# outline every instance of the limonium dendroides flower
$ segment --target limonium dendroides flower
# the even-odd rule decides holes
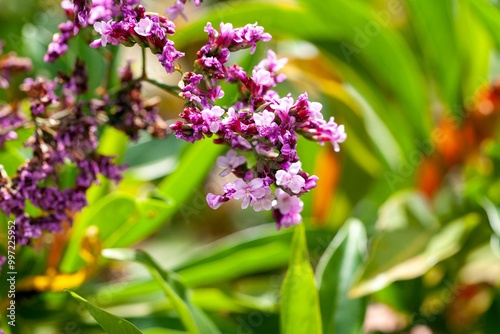
[[[86,191],[99,181],[99,174],[119,183],[124,166],[116,165],[111,157],[97,153],[99,128],[111,125],[135,141],[145,130],[159,139],[173,133],[178,139],[192,143],[210,137],[215,144],[228,146],[228,153],[216,159],[222,177],[234,176],[216,194],[208,193],[205,200],[213,210],[230,200],[240,201],[243,209],[250,207],[256,211],[271,211],[278,228],[300,224],[303,205],[300,197],[315,187],[319,178],[304,171],[296,149],[299,136],[324,144],[331,143],[337,152],[347,136],[342,125],[338,125],[332,118],[325,120],[321,112],[322,104],[309,100],[307,92],[295,98],[290,95],[281,96],[273,89],[287,78],[280,71],[288,62],[271,51],[249,72],[237,64],[228,65],[232,53],[244,50],[254,53],[258,43],[270,41],[272,36],[255,22],[236,28],[230,23],[221,23],[217,29],[210,23],[206,23],[207,42],[196,54],[196,59],[191,69],[185,72],[176,63],[185,54],[177,50],[171,38],[175,33],[174,17],[184,16],[185,0],[178,0],[166,10],[166,15],[148,12],[139,0],[63,0],[61,5],[67,17],[48,46],[45,61],[52,62],[67,53],[69,40],[85,30],[94,36],[88,45],[93,48],[105,48],[113,46],[139,47],[154,54],[167,73],[180,76],[178,87],[168,86],[148,78],[144,68],[141,76],[134,76],[130,62],[120,70],[118,87],[102,87],[102,94],[92,98],[84,97],[89,90],[84,61],[78,60],[71,74],[60,73],[55,79],[26,78],[20,88],[29,102],[29,112],[20,113],[16,103],[0,106],[0,147],[5,141],[15,139],[17,128],[32,126],[35,132],[24,144],[34,152],[10,177],[0,168],[0,209],[17,220],[16,229],[17,239],[22,245],[40,236],[43,231],[53,232],[59,230],[63,222],[72,222],[73,216],[87,205]],[[141,95],[142,81],[148,81],[184,100],[185,104],[177,120],[166,122],[159,117],[158,101],[145,100]],[[225,94],[223,85],[236,85],[238,94],[236,101],[230,105],[222,105],[220,101]],[[59,182],[62,172],[69,167],[77,170],[73,184],[62,187]],[[31,62],[13,59],[7,69],[25,71],[30,70]],[[12,73],[5,71],[0,74],[0,88],[6,89],[3,79]],[[27,203],[36,208],[38,213],[27,213]],[[197,7],[202,1],[193,1]]]

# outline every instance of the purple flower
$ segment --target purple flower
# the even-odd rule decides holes
[[[92,43],[91,44],[92,47],[97,47],[101,45],[105,47],[108,43],[112,45],[119,45],[119,41],[114,37],[113,38],[114,31],[112,23],[114,23],[113,19],[106,22],[105,21],[95,22],[94,24],[94,28],[100,35],[101,33],[101,38],[97,40],[96,40]]]
[[[243,48],[251,48],[250,53],[253,54],[256,48],[256,44],[258,41],[262,41],[266,42],[271,40],[271,34],[265,33],[263,27],[259,26],[258,27],[256,22],[255,24],[248,24],[242,28],[235,29],[233,37],[233,42],[229,47],[230,50],[233,51]]]
[[[150,36],[153,26],[154,25],[152,20],[147,17],[143,18],[142,18],[134,28],[134,30],[138,35],[145,36]]]
[[[262,86],[270,86],[274,85],[274,82],[271,77],[271,73],[267,70],[263,68],[257,69],[259,70],[254,69],[252,73],[252,78],[257,85]]]
[[[210,109],[204,109],[201,113],[204,121],[207,126],[212,133],[216,133],[219,131],[220,127],[220,122],[219,118],[225,113],[225,110],[217,106],[215,106]]]
[[[230,199],[227,199],[223,196],[219,195],[215,195],[211,193],[208,193],[206,197],[206,200],[209,206],[214,210],[219,208],[223,203],[228,201]]]
[[[184,9],[185,5],[183,1],[179,0],[177,0],[174,6],[167,8],[166,13],[170,19],[171,20],[175,20],[178,16],[182,16],[187,22],[187,17],[184,13]]]
[[[239,199],[243,200],[241,207],[242,209],[246,209],[249,205],[253,205],[255,201],[264,197],[268,195],[268,186],[265,186],[263,180],[260,178],[256,178],[247,183],[241,179],[237,179],[233,184],[235,191],[233,196],[235,199]]]
[[[234,150],[229,150],[226,156],[222,156],[218,157],[216,162],[218,167],[223,168],[225,169],[219,174],[222,177],[229,175],[231,172],[239,166],[245,163],[246,161],[245,157],[241,156],[237,156],[237,152]]]
[[[276,184],[279,186],[283,186],[291,190],[293,193],[298,194],[302,189],[305,184],[304,178],[298,174],[300,170],[301,166],[301,162],[297,162],[290,165],[288,171],[284,170],[278,170],[276,173]]]
[[[273,214],[276,220],[278,230],[282,227],[289,227],[298,224],[302,219],[300,213],[303,208],[303,202],[299,198],[295,196],[291,196],[282,190],[278,188],[275,193],[276,197],[276,202]]]
[[[288,62],[288,58],[284,58],[278,59],[274,51],[268,49],[267,54],[267,58],[262,60],[258,65],[257,67],[264,68],[268,70],[270,72],[276,72],[282,69],[287,62]]]
[[[263,211],[263,210],[267,211],[271,210],[271,209],[273,205],[273,201],[275,197],[271,192],[271,188],[269,187],[264,187],[265,191],[265,194],[260,198],[255,199],[252,203],[252,206],[255,212]]]
[[[184,56],[184,53],[180,52],[175,49],[174,44],[172,41],[168,40],[165,44],[165,46],[164,46],[161,54],[157,54],[157,57],[160,63],[161,63],[168,73],[172,73],[174,69],[174,62],[180,58]]]
[[[256,112],[253,116],[253,118],[256,126],[259,127],[267,127],[277,124],[274,122],[275,118],[275,114],[276,113],[265,110],[260,114]]]

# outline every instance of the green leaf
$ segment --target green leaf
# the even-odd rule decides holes
[[[126,222],[130,219],[137,219],[138,215],[138,211],[134,197],[125,194],[117,193],[113,193],[102,198],[93,204],[83,209],[79,215],[75,220],[73,228],[73,234],[68,244],[68,246],[61,263],[60,268],[62,272],[69,273],[76,271],[83,266],[84,262],[79,253],[82,240],[88,227],[94,225],[98,227],[100,240],[104,241],[111,236]]]
[[[457,24],[457,33],[460,37],[458,41],[460,48],[460,54],[462,55],[463,73],[461,82],[464,97],[463,101],[467,106],[474,97],[478,88],[488,82],[491,59],[491,55],[494,50],[494,38],[496,35],[490,35],[487,29],[483,24],[481,19],[475,13],[469,0],[461,0]],[[471,47],[470,41],[474,41],[474,46]]]
[[[460,91],[461,59],[457,56],[459,53],[456,39],[455,24],[453,16],[453,5],[451,1],[445,1],[421,0],[417,1],[407,0],[406,3],[409,10],[409,16],[419,42],[423,55],[424,62],[423,66],[428,65],[430,74],[438,85],[439,92],[448,106],[453,108],[452,111],[455,111],[455,106],[460,105]]]
[[[171,204],[160,200],[152,199],[136,199],[137,215],[132,216],[117,227],[117,229],[105,240],[104,245],[106,247],[126,247],[143,240],[155,232],[168,221],[175,212],[175,208]]]
[[[274,224],[266,224],[247,229],[236,233],[196,250],[184,259],[180,259],[181,263],[172,268],[181,275],[187,285],[191,287],[234,279],[246,275],[285,267],[290,257],[290,245],[293,229],[287,229],[277,232]],[[308,243],[311,250],[322,252],[331,240],[332,236],[324,231],[307,230]]]
[[[177,166],[180,153],[184,147],[188,144],[172,136],[162,139],[156,139],[144,134],[139,140],[139,142],[130,144],[126,151],[123,159],[123,163],[128,166],[125,175],[130,176],[134,179],[144,181],[154,180],[165,176],[174,171]]]
[[[316,269],[316,278],[319,288],[319,295],[323,333],[334,333],[349,334],[360,333],[363,325],[366,302],[363,298],[353,299],[348,296],[348,292],[354,280],[354,276],[362,263],[367,241],[365,229],[362,223],[358,220],[353,219],[347,222],[338,233],[322,256]]]
[[[192,198],[196,188],[204,179],[213,166],[216,159],[226,148],[224,145],[215,145],[209,138],[189,146],[182,156],[177,168],[173,173],[162,180],[158,186],[158,190],[169,199],[171,200],[174,207],[178,208],[189,199]]]
[[[188,332],[193,334],[198,333],[202,334],[219,333],[218,329],[215,326],[203,313],[192,304],[189,293],[184,286],[175,273],[169,272],[162,269],[147,253],[138,250],[124,249],[106,249],[101,252],[103,256],[110,259],[132,261],[137,262],[145,266],[159,285],[169,300]]]
[[[172,330],[161,328],[148,328],[143,331],[143,334],[187,334],[187,332],[181,331]]]
[[[129,140],[127,136],[122,132],[110,126],[105,127],[102,135],[101,135],[97,152],[104,155],[115,156],[113,162],[120,163],[125,152],[127,144]],[[93,203],[107,194],[110,186],[110,180],[100,175],[99,176],[100,184],[95,184],[89,188],[86,195],[89,205]]]
[[[336,54],[338,59],[350,66],[355,66],[356,70],[364,75],[365,79],[373,80],[374,86],[379,85],[388,90],[395,100],[406,112],[401,114],[410,122],[420,138],[427,138],[430,132],[432,124],[432,117],[427,104],[428,98],[425,89],[425,80],[412,51],[399,33],[387,27],[387,23],[376,17],[370,3],[345,0],[340,0],[333,2],[304,0],[300,2],[315,14],[318,22],[332,32],[322,36],[316,36],[317,40],[322,41],[326,38],[329,42],[319,45],[331,52]],[[353,54],[349,54],[349,50],[354,50]],[[338,36],[333,32],[339,31]],[[328,20],[323,19],[328,16]],[[399,117],[396,112],[395,117]]]
[[[285,334],[322,333],[321,320],[318,293],[312,268],[309,260],[306,241],[305,228],[303,224],[296,225],[291,247],[292,251],[289,267],[281,288],[281,301],[280,305],[281,311],[281,332]]]
[[[480,18],[480,22],[489,30],[490,34],[495,41],[497,49],[500,49],[500,36],[497,31],[500,31],[500,10],[489,3],[485,0],[468,0],[474,13]]]
[[[90,314],[105,331],[110,334],[141,334],[142,332],[135,326],[131,323],[126,320],[112,314],[90,303],[86,300],[77,294],[73,292],[68,290],[71,296],[78,301],[81,305],[87,309]]]
[[[458,252],[468,232],[479,222],[478,214],[471,213],[446,225],[439,230],[422,228],[415,225],[407,225],[403,228],[384,231],[380,234],[375,236],[369,258],[363,268],[359,278],[351,290],[349,295],[356,297],[367,295],[383,288],[395,281],[415,278],[424,274],[437,263],[452,256]]]
[[[25,160],[20,153],[13,148],[11,148],[6,144],[4,148],[0,150],[0,168],[3,168],[7,174],[7,175],[12,176],[15,174],[17,169]]]

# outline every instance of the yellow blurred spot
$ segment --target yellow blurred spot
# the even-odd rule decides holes
[[[102,243],[99,237],[99,229],[95,226],[90,226],[86,231],[80,247],[80,254],[87,263],[88,264],[74,274],[66,274],[60,273],[52,266],[48,266],[45,275],[37,275],[25,278],[18,283],[17,289],[21,291],[33,291],[33,290],[41,292],[46,291],[62,291],[66,289],[70,289],[82,285],[89,276],[91,276],[97,267],[97,263],[102,249]]]

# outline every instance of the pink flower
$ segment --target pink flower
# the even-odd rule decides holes
[[[99,41],[102,46],[106,46],[108,43],[114,45],[119,45],[119,41],[115,38],[112,35],[114,31],[112,25],[113,22],[114,21],[110,20],[106,22],[105,21],[95,22],[94,24],[94,28],[101,36],[100,40],[97,40],[91,43],[92,48],[93,47],[97,47],[99,43]]]
[[[274,51],[268,49],[267,54],[267,58],[262,60],[263,61],[259,62],[258,67],[261,67],[266,69],[271,72],[276,72],[282,69],[287,62],[289,60],[286,58],[282,58],[278,59]]]
[[[215,106],[211,108],[213,109],[206,109],[202,110],[202,117],[206,124],[209,128],[212,133],[215,133],[219,131],[220,125],[219,117],[221,117],[225,112],[225,110],[220,107],[216,106]]]
[[[269,211],[267,210],[271,210],[273,203],[274,198],[275,196],[271,194],[271,188],[269,187],[265,187],[265,195],[262,197],[253,201],[252,206],[254,210],[254,211],[258,212],[264,210]]]
[[[274,112],[270,112],[270,111],[265,110],[261,113],[255,113],[253,116],[254,121],[256,126],[261,127],[267,127],[271,126],[274,122],[275,118],[275,116]]]
[[[297,173],[300,171],[301,166],[301,162],[297,162],[290,165],[288,171],[282,170],[278,170],[276,174],[276,184],[280,186],[284,186],[290,189],[295,194],[299,193],[302,189],[305,183],[304,178]]]
[[[236,190],[233,197],[236,199],[242,199],[243,201],[241,205],[241,209],[245,209],[251,204],[257,200],[262,198],[268,194],[268,190],[269,186],[265,186],[261,178],[256,178],[247,183],[241,179],[237,179],[233,184],[235,190]]]
[[[270,86],[274,85],[274,81],[271,77],[271,73],[265,69],[261,68],[257,70],[254,69],[252,73],[252,78],[255,83],[260,86]]]
[[[275,193],[277,201],[276,202],[274,215],[277,221],[278,229],[282,227],[282,226],[287,227],[298,224],[302,219],[300,213],[303,208],[303,202],[297,197],[288,195],[287,193],[280,189],[277,189]]]
[[[233,169],[234,170],[237,167],[245,163],[246,161],[245,157],[235,155],[237,154],[235,150],[229,150],[226,156],[222,156],[218,157],[216,162],[218,167],[223,168],[225,169],[219,175],[223,177],[229,175]]]
[[[215,195],[211,193],[208,193],[206,197],[206,200],[209,206],[214,210],[219,208],[223,203],[227,201],[223,196],[219,195]]]
[[[146,17],[147,18],[142,18],[134,28],[134,30],[138,35],[145,36],[149,36],[151,35],[151,31],[153,27],[153,21]]]
[[[175,20],[178,16],[182,16],[187,22],[187,17],[184,13],[184,9],[185,5],[181,0],[177,0],[174,6],[167,8],[166,13],[168,16],[170,20]]]
[[[317,102],[309,102],[309,112],[312,119],[318,120],[322,120],[323,118],[323,116],[321,112],[322,107],[323,107],[321,103]]]

